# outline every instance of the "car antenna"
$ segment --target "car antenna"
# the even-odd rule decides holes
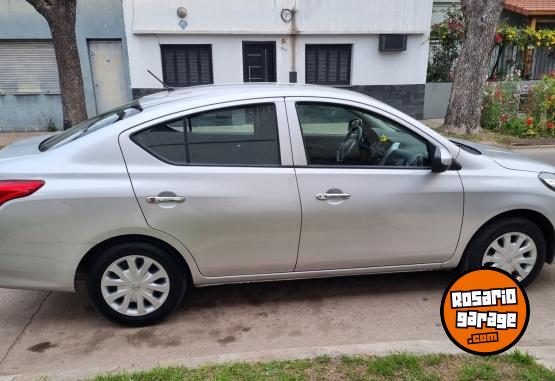
[[[169,86],[148,69],[147,68],[147,72],[154,77],[157,81],[161,83],[167,91],[174,91],[175,89]]]

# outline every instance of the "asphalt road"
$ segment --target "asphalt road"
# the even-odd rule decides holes
[[[397,350],[430,351],[457,351],[444,334],[440,321],[439,309],[442,293],[452,274],[444,272],[415,273],[224,286],[193,290],[178,311],[168,320],[154,327],[133,329],[119,327],[105,320],[90,306],[84,293],[70,294],[12,290],[0,290],[0,380],[2,375],[51,375],[53,379],[80,377],[100,372],[176,363],[195,365],[209,361],[292,357],[337,352],[356,353],[365,352],[380,353]],[[527,332],[519,344],[522,349],[529,351],[551,366],[555,366],[555,266],[546,266],[528,292],[531,303],[531,317]],[[529,155],[555,164],[555,148],[526,150]]]
[[[549,146],[551,147],[544,148],[540,147],[515,149],[513,150],[537,160],[545,162],[552,165],[555,165],[555,147]]]

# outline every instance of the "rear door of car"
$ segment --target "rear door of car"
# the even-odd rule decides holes
[[[137,199],[149,225],[179,239],[190,251],[203,275],[211,277],[294,271],[297,256],[301,219],[299,197],[292,158],[285,106],[283,98],[236,102],[205,107],[162,118],[124,132],[119,138]]]

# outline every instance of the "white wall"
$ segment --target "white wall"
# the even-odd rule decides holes
[[[183,3],[177,0],[158,2],[151,0],[123,0],[129,55],[131,83],[132,88],[161,88],[160,84],[147,73],[147,68],[162,78],[160,44],[212,44],[214,83],[243,83],[243,72],[242,41],[276,41],[277,82],[288,82],[293,48],[290,33],[291,24],[283,23],[279,14],[282,8],[293,6],[295,0],[193,0]],[[432,10],[432,0],[297,0],[299,34],[296,38],[296,68],[299,83],[304,83],[305,54],[305,44],[316,43],[340,43],[353,44],[352,57],[351,85],[425,84],[428,59],[428,39]],[[379,32],[409,33],[406,52],[378,52],[378,36]],[[177,24],[176,8],[185,4],[189,12],[186,19],[190,25],[183,31]]]
[[[188,9],[186,34],[197,33],[265,33],[288,33],[290,25],[283,22],[280,17],[281,9],[294,7],[298,10],[297,25],[300,33],[385,33],[392,32],[415,33],[426,33],[429,27],[433,0],[186,0],[166,0],[162,1],[148,0],[124,0],[124,7],[132,14],[131,29],[135,34],[156,33],[183,33],[176,12],[178,7],[182,6]]]

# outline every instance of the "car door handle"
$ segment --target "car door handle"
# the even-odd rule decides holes
[[[347,200],[351,198],[351,195],[347,193],[320,193],[315,196],[317,200],[323,201],[330,200]]]
[[[180,196],[147,196],[146,199],[147,203],[151,204],[172,203],[181,203],[185,202],[185,198]]]

